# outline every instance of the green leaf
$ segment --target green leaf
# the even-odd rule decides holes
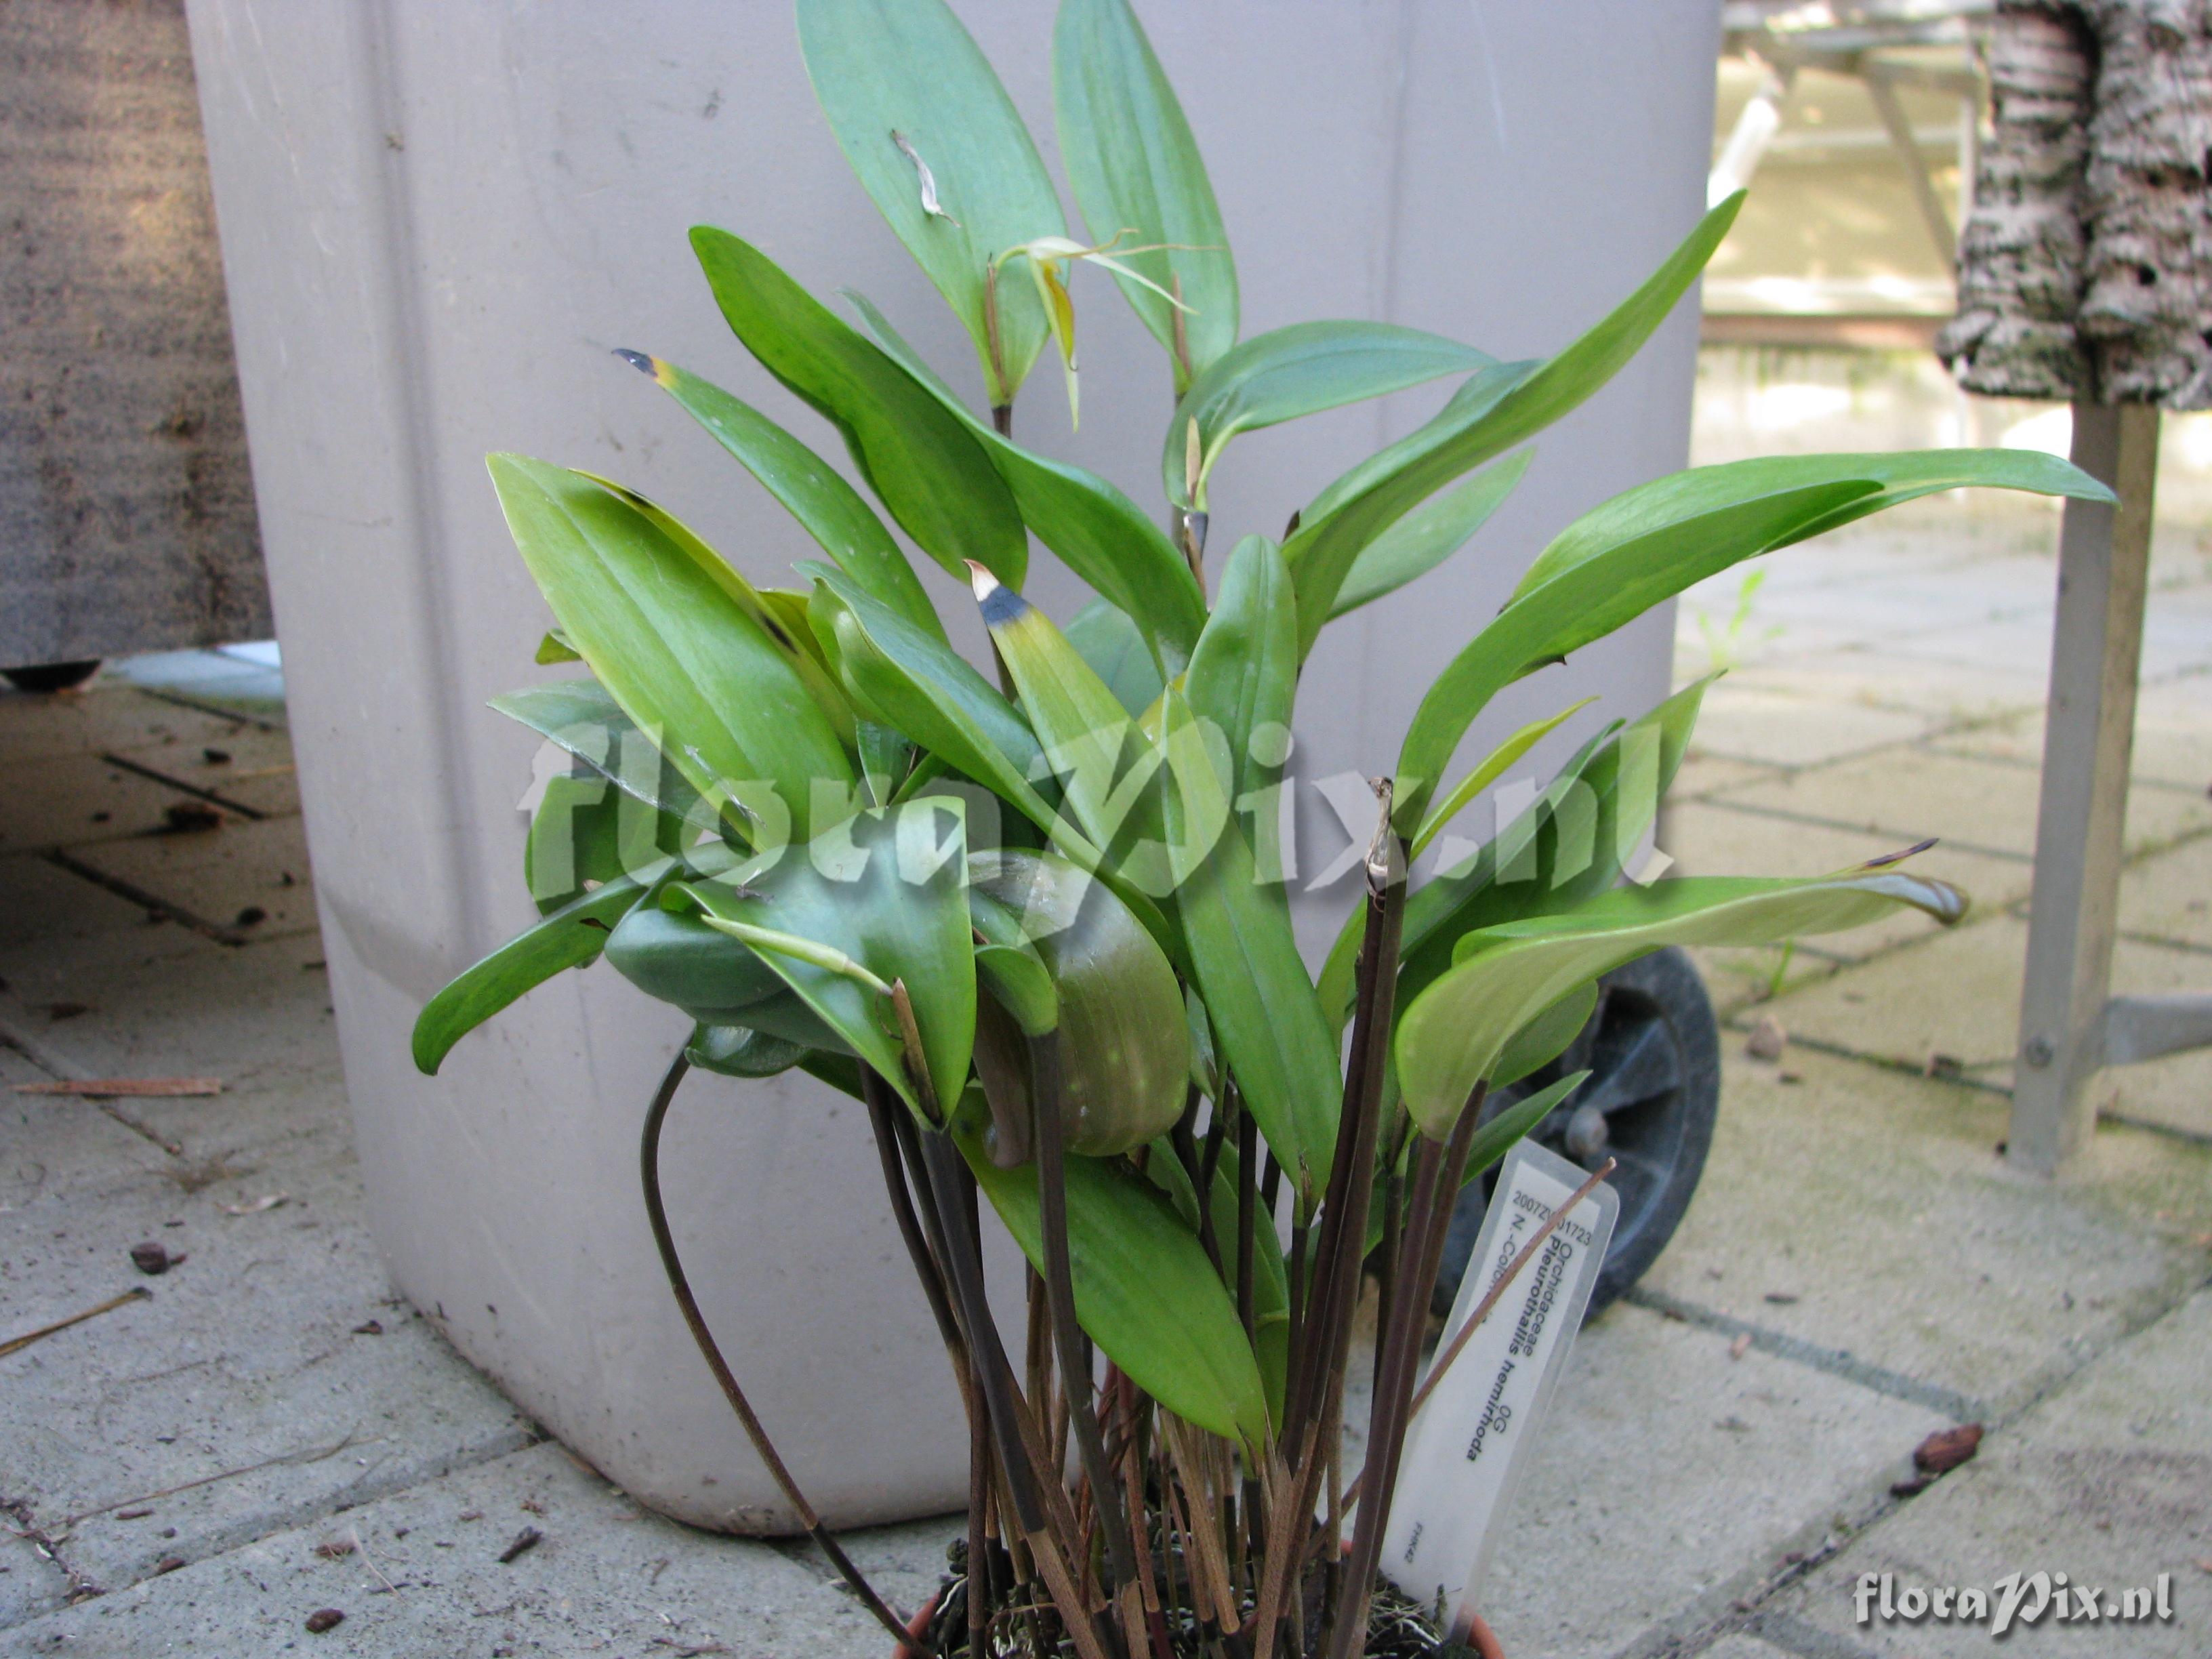
[[[925,552],[957,577],[972,558],[1018,584],[1025,575],[1028,542],[1013,498],[968,427],[873,344],[821,305],[757,249],[727,232],[701,225],[691,231],[692,245],[723,314],[738,337],[775,377],[837,427],[870,489]]]
[[[1005,850],[977,854],[971,866],[970,915],[977,933],[990,943],[977,951],[979,968],[993,969],[989,957],[1004,946],[1016,945],[1049,975],[1049,1018],[1059,1031],[1064,1146],[1071,1152],[1099,1158],[1133,1150],[1170,1128],[1184,1109],[1190,1052],[1182,989],[1168,957],[1138,915],[1104,883],[1057,856]],[[1004,1005],[1034,1034],[1048,1011],[1041,1006],[1028,1014],[1003,997]]]
[[[1488,842],[1410,893],[1403,921],[1399,988],[1400,1010],[1449,965],[1451,943],[1467,931],[1571,905],[1616,884],[1624,859],[1640,847],[1686,749],[1709,679],[1693,683],[1636,721],[1601,732],[1566,763],[1542,793]],[[1352,1007],[1360,921],[1356,911],[1340,931],[1319,981],[1324,1007],[1339,1030]]]
[[[1228,1292],[1209,1263],[1200,1243],[1167,1197],[1122,1164],[1072,1156],[1066,1160],[1069,1241],[1076,1318],[1112,1361],[1168,1409],[1209,1431],[1258,1448],[1266,1443],[1268,1422],[1261,1373]],[[969,1127],[957,1141],[981,1189],[1033,1265],[1043,1266],[1034,1162],[1000,1170],[986,1154],[979,1131]]]
[[[1189,963],[1219,1048],[1263,1133],[1299,1194],[1310,1203],[1328,1182],[1342,1093],[1337,1046],[1298,950],[1284,888],[1259,882],[1250,847],[1223,793],[1224,780],[1175,738],[1194,719],[1187,702],[1171,688],[1164,696],[1164,716],[1175,787],[1164,791],[1167,837],[1171,847],[1204,848],[1204,857],[1185,876],[1175,895]],[[1220,825],[1208,842],[1206,826]]]
[[[696,911],[670,908],[657,902],[631,908],[605,941],[607,959],[618,973],[650,997],[683,1009],[702,1022],[732,1024],[746,1023],[734,1017],[747,1008],[785,992],[784,981],[758,954],[713,927]]]
[[[1117,248],[1115,257],[1191,307],[1181,319],[1190,373],[1202,372],[1235,343],[1238,330],[1238,295],[1234,264],[1213,192],[1181,106],[1127,0],[1062,0],[1054,31],[1053,68],[1056,119],[1062,159],[1090,231],[1102,243],[1124,234],[1133,248]],[[1173,356],[1176,342],[1176,312],[1158,293],[1116,273],[1123,295],[1152,334]],[[1188,378],[1183,363],[1176,363],[1175,385],[1180,396]]]
[[[1468,373],[1495,363],[1489,355],[1440,336],[1396,325],[1360,320],[1327,320],[1296,324],[1264,333],[1238,345],[1198,377],[1179,403],[1164,442],[1162,462],[1164,487],[1170,501],[1178,507],[1203,506],[1212,469],[1234,435],[1401,390],[1449,374]],[[1200,477],[1195,504],[1188,486],[1188,425],[1194,420],[1200,428]]]
[[[1287,1264],[1280,1239],[1264,1205],[1255,1205],[1253,1291],[1254,1345],[1267,1389],[1271,1420],[1281,1419],[1287,1376],[1289,1306]],[[1233,1140],[1224,1140],[1219,1152],[1209,1208],[1225,1285],[1234,1296],[1237,1268],[1237,1198],[1241,1173],[1239,1151]],[[1170,1151],[1163,1161],[1180,1167],[1180,1161]]]
[[[1042,307],[1024,283],[999,284],[997,329],[1004,369],[994,361],[986,308],[986,267],[1005,249],[1066,231],[1060,200],[1017,111],[987,59],[944,0],[799,0],[800,43],[814,89],[848,161],[873,201],[973,337],[994,404],[1010,402],[1047,338]]]
[[[640,801],[697,830],[711,829],[713,816],[703,808],[698,793],[647,738],[603,686],[592,679],[580,678],[525,688],[489,699],[487,706],[539,733]]]
[[[1030,781],[1043,774],[1042,749],[1022,714],[941,639],[921,632],[836,573],[815,569],[817,584],[813,617],[817,635],[827,635],[836,646],[838,665],[847,688],[862,708],[998,794],[1049,832],[1060,817]]]
[[[1473,375],[1436,418],[1341,477],[1302,514],[1302,527],[1284,550],[1297,580],[1304,640],[1309,650],[1357,556],[1395,520],[1446,483],[1520,441],[1575,409],[1627,362],[1693,282],[1730,226],[1743,199],[1740,191],[1711,210],[1651,277],[1605,319],[1547,362],[1495,365]]]
[[[761,483],[856,584],[921,629],[943,637],[941,623],[906,556],[863,498],[812,450],[772,420],[732,395],[664,360],[626,350],[617,354],[647,374]]]
[[[2011,449],[1941,449],[1915,452],[1819,454],[1761,458],[1682,471],[1639,485],[1607,500],[1572,522],[1534,562],[1510,598],[1518,601],[1564,574],[1631,546],[1668,548],[1664,532],[1693,541],[1716,516],[1752,503],[1826,485],[1863,486],[1827,515],[1808,517],[1774,546],[1788,545],[1901,502],[1957,488],[1990,487],[2103,501],[2113,500],[2110,489],[2066,460],[2035,451]]]
[[[1288,571],[1275,543],[1253,534],[1238,542],[1224,572],[1219,593],[1185,675],[1185,694],[1193,714],[1219,726],[1233,767],[1226,793],[1233,806],[1286,756],[1299,665],[1295,602]]]
[[[1408,726],[1398,760],[1402,822],[1415,823],[1468,726],[1503,687],[1621,625],[1705,576],[1777,544],[1797,526],[1862,497],[1873,485],[1849,480],[1793,490],[1713,512],[1687,525],[1661,530],[1571,567],[1508,606],[1468,643],[1431,684]]]
[[[857,746],[854,715],[803,622],[803,599],[799,599],[796,628],[788,605],[799,596],[761,591],[686,525],[643,495],[614,480],[588,472],[579,472],[631,505],[698,566],[761,629],[816,701],[848,751]]]
[[[725,880],[694,880],[672,890],[696,900],[710,921],[794,939],[848,959],[886,986],[903,982],[911,1000],[932,1088],[942,1111],[957,1100],[968,1073],[975,1029],[976,980],[967,902],[964,829],[957,802],[936,799],[855,817],[811,843],[742,865]],[[863,1060],[880,1072],[919,1111],[924,1104],[905,1066],[890,1004],[847,972],[775,948],[759,957]]]
[[[532,659],[539,665],[550,665],[583,660],[567,641],[560,629],[547,630],[544,634]]]
[[[1441,1138],[1476,1082],[1490,1073],[1516,1031],[1575,988],[1664,945],[1753,946],[1856,927],[1910,905],[1950,924],[1965,913],[1965,900],[1951,887],[1883,866],[1807,880],[1741,878],[1687,878],[1603,893],[1565,913],[1498,925],[1469,934],[1455,947],[1454,965],[1414,1000],[1400,1022],[1394,1051],[1407,1109],[1425,1133]]]
[[[1206,620],[1206,599],[1183,556],[1158,526],[1111,483],[1079,467],[1038,455],[1000,437],[969,411],[864,295],[846,292],[884,351],[908,371],[915,386],[927,391],[984,447],[1018,504],[1020,518],[1074,574],[1133,619],[1164,665],[1171,672],[1182,667]],[[1023,579],[981,560],[1008,587],[1019,589]]]
[[[1571,991],[1523,1026],[1507,1044],[1488,1079],[1493,1090],[1510,1087],[1558,1057],[1577,1037],[1596,1009],[1600,985],[1595,979]]]
[[[1069,643],[1100,678],[1132,718],[1141,717],[1157,700],[1164,684],[1158,665],[1152,658],[1139,629],[1125,611],[1103,599],[1095,599],[1073,617],[1063,630]]]
[[[684,1051],[686,1059],[695,1066],[723,1075],[752,1079],[776,1076],[800,1063],[809,1052],[804,1046],[746,1027],[702,1024],[696,1029]]]
[[[1571,1073],[1505,1109],[1477,1129],[1471,1144],[1462,1185],[1473,1182],[1502,1160],[1514,1145],[1532,1131],[1590,1076],[1589,1071]]]
[[[1413,509],[1373,539],[1357,556],[1337,592],[1331,611],[1331,621],[1397,590],[1443,562],[1466,544],[1516,486],[1535,452],[1525,449]]]
[[[542,915],[560,909],[592,888],[622,875],[665,865],[667,857],[682,853],[685,825],[616,789],[604,775],[580,768],[568,775],[548,779],[526,840],[525,867],[527,886]]]
[[[646,879],[627,875],[611,881],[544,919],[465,970],[435,994],[421,1012],[413,1030],[412,1054],[419,1071],[433,1076],[458,1040],[532,988],[563,969],[588,963],[600,953],[613,925],[635,903],[659,872],[647,872]]]
[[[736,798],[755,821],[755,834],[774,839],[781,811],[805,833],[816,779],[852,782],[853,769],[830,720],[777,643],[714,577],[631,503],[575,472],[517,455],[494,455],[489,465],[516,544],[572,642],[623,710],[658,745],[699,794],[714,802]]]
[[[1581,709],[1597,699],[1595,695],[1580,700],[1553,715],[1528,723],[1510,735],[1480,764],[1463,777],[1442,802],[1437,804],[1409,842],[1408,858],[1416,858],[1463,808],[1498,779],[1537,743]]]
[[[1062,779],[1067,805],[1087,838],[1100,848],[1110,848],[1136,819],[1152,771],[1140,750],[1140,733],[1119,702],[1045,615],[986,573],[976,574],[974,587],[984,622],[1012,678],[1052,773]]]

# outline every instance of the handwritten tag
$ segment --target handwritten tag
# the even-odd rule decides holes
[[[1467,1342],[1409,1426],[1396,1493],[1384,1539],[1381,1566],[1397,1588],[1426,1607],[1443,1603],[1448,1629],[1456,1632],[1495,1544],[1498,1522],[1531,1460],[1537,1430],[1594,1287],[1618,1213],[1619,1195],[1601,1182],[1563,1218]],[[1508,1154],[1437,1353],[1444,1355],[1481,1300],[1528,1243],[1586,1180],[1587,1171],[1525,1139]]]

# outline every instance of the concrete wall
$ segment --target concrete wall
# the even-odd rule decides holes
[[[404,1032],[441,981],[530,918],[518,866],[532,740],[481,708],[485,696],[539,676],[529,657],[546,617],[502,528],[479,458],[507,447],[613,474],[668,505],[763,581],[811,548],[762,492],[609,348],[648,349],[757,400],[830,455],[836,442],[731,341],[687,252],[685,228],[708,220],[753,238],[817,292],[856,285],[971,392],[973,351],[848,173],[810,95],[787,6],[561,0],[529,8],[422,0],[190,0],[254,463],[349,1083],[380,1232],[399,1285],[529,1410],[638,1495],[689,1520],[753,1529],[786,1523],[661,1289],[634,1185],[635,1126],[683,1024],[603,970],[550,984],[459,1048],[435,1082],[412,1073]],[[1197,8],[1139,4],[1208,157],[1238,259],[1247,333],[1315,315],[1379,317],[1436,328],[1512,356],[1554,349],[1637,282],[1696,219],[1711,130],[1716,17],[1697,0],[1592,0],[1553,6],[1224,0]],[[964,1494],[964,1449],[937,1342],[880,1202],[861,1110],[804,1082],[748,1086],[708,1078],[687,1086],[667,1132],[671,1206],[712,1320],[791,1463],[830,1517],[848,1522],[952,1507]],[[1685,312],[1600,399],[1544,436],[1528,480],[1457,568],[1339,628],[1313,661],[1299,724],[1308,774],[1386,769],[1419,692],[1565,517],[1685,459],[1695,319]],[[1105,281],[1080,276],[1086,421],[1075,444],[1048,363],[1018,414],[1024,441],[1075,455],[1150,501],[1170,396],[1163,359]],[[1213,486],[1215,544],[1281,521],[1349,462],[1425,416],[1439,390],[1244,439]],[[1669,617],[1517,687],[1493,725],[1602,689],[1607,713],[1635,714],[1664,692]],[[958,0],[1052,161],[1047,7],[1009,0]],[[1085,596],[1045,558],[1031,596],[1064,617]],[[1309,874],[1346,840],[1319,801],[1309,802]],[[968,645],[981,642],[964,599],[928,570]],[[1304,917],[1318,939],[1349,894]]]

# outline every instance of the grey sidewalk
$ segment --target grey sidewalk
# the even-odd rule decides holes
[[[2203,1382],[2212,1331],[2212,1059],[2188,1058],[2106,1078],[2107,1121],[2082,1171],[2054,1188],[2018,1177],[1999,1158],[2023,896],[2049,560],[1941,511],[1777,558],[1674,802],[1668,847],[1687,870],[1814,871],[1938,833],[1929,866],[1974,890],[1983,906],[1950,935],[1907,925],[1794,951],[1711,957],[1707,979],[1738,1029],[1771,1012],[1794,1039],[1779,1063],[1730,1056],[1713,1162],[1681,1234],[1640,1290],[1584,1333],[1485,1603],[1516,1659],[1706,1653],[1725,1659],[1981,1652],[1985,1634],[1852,1624],[1850,1585],[1869,1569],[1921,1583],[1984,1583],[2009,1565],[2119,1584],[2170,1571],[2180,1620],[2163,1628],[2039,1628],[2008,1644],[2032,1653],[2200,1656],[2211,1648],[2212,1437]],[[709,1537],[651,1516],[542,1437],[390,1293],[363,1222],[277,706],[247,665],[216,685],[180,661],[154,682],[46,702],[0,697],[0,756],[12,797],[0,851],[0,1086],[56,1075],[216,1074],[219,1097],[106,1103],[0,1091],[0,1341],[139,1288],[151,1293],[0,1359],[0,1655],[880,1655],[886,1645],[804,1547]],[[2191,544],[2163,550],[2138,775],[2124,976],[2145,986],[2212,981],[2212,581]],[[860,1536],[854,1547],[903,1605],[928,1593],[952,1523],[938,1520]],[[1963,1419],[1988,1425],[1980,1459],[1917,1498],[1893,1495],[1924,1435]],[[150,1279],[128,1256],[143,1241],[185,1258]],[[1685,627],[1684,672],[1703,670],[1698,630]],[[344,1622],[312,1636],[304,1621],[328,1607]],[[1734,588],[1692,601],[1725,617]],[[502,1563],[526,1527],[541,1541]]]

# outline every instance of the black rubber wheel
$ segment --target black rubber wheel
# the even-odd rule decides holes
[[[101,667],[101,659],[79,661],[12,667],[0,670],[0,674],[20,690],[33,693],[52,693],[75,688],[86,683]]]
[[[1644,957],[1605,976],[1593,1018],[1561,1056],[1486,1103],[1487,1118],[1565,1074],[1587,1068],[1593,1073],[1571,1101],[1546,1117],[1533,1138],[1586,1169],[1611,1155],[1619,1165],[1608,1180],[1622,1200],[1613,1237],[1589,1309],[1594,1315],[1638,1281],[1662,1251],[1690,1203],[1707,1157],[1720,1096],[1717,1022],[1702,982],[1686,953],[1670,947]],[[1448,1313],[1474,1246],[1495,1176],[1465,1188],[1454,1213],[1436,1293],[1437,1310]]]

